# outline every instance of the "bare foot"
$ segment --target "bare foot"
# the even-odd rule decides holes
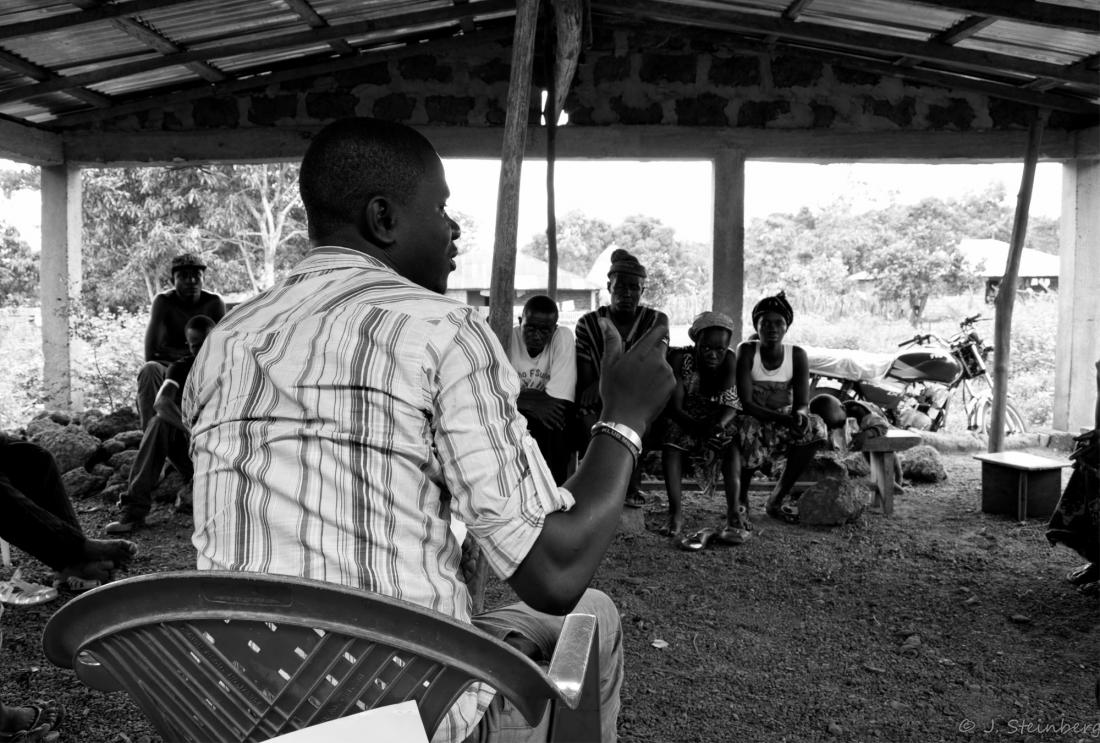
[[[114,563],[114,567],[123,567],[129,563],[137,553],[137,547],[132,541],[117,539],[109,539],[105,540],[95,539],[85,539],[84,554],[88,562],[108,561]]]

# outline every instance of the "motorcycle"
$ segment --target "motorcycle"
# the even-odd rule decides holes
[[[891,424],[901,428],[937,431],[944,426],[953,396],[959,390],[969,430],[988,434],[992,416],[992,384],[986,363],[993,348],[985,344],[975,329],[975,324],[983,319],[979,314],[960,321],[960,331],[947,340],[933,334],[918,335],[900,344],[899,348],[920,347],[894,354],[885,354],[806,347],[811,378],[811,396],[824,393],[836,396],[843,402],[854,401],[870,402],[881,409]],[[1023,418],[1009,401],[1005,411],[1005,434],[1027,432]]]

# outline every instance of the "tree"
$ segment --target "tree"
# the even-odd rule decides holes
[[[37,191],[40,187],[40,174],[38,168],[28,168],[26,169],[6,169],[0,170],[0,189],[3,193],[5,198],[10,198],[15,191],[28,190]]]
[[[589,217],[582,212],[573,210],[557,221],[557,243],[559,268],[584,276],[589,272],[595,260],[612,242],[612,227],[601,219]],[[548,241],[544,231],[533,236],[531,242],[522,249],[527,254],[544,261],[548,258]]]
[[[226,196],[221,207],[212,209],[213,220],[204,231],[204,239],[210,244],[220,247],[233,246],[243,261],[245,273],[254,292],[270,287],[275,281],[277,268],[284,268],[294,264],[309,249],[304,209],[298,195],[298,165],[284,163],[273,164],[224,166],[215,170],[218,191]]]
[[[39,296],[39,262],[37,257],[15,228],[0,221],[0,306],[36,304]]]
[[[674,228],[665,225],[657,218],[644,215],[632,215],[611,231],[611,243],[635,255],[647,270],[645,303],[657,307],[665,306],[671,297],[706,295],[710,277],[706,246],[693,243],[682,243],[676,239]]]
[[[909,310],[911,324],[916,328],[922,316],[929,297],[934,293],[951,291],[958,292],[974,286],[975,276],[966,268],[965,259],[958,247],[959,236],[951,226],[950,205],[938,199],[926,199],[914,206],[891,208],[884,216],[892,220],[896,238],[889,244],[875,251],[870,259],[869,269],[876,282],[876,293],[884,300],[904,303]]]

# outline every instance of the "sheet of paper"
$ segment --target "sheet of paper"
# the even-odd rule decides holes
[[[408,701],[355,714],[269,739],[269,743],[370,743],[374,741],[389,743],[429,743],[415,701]]]

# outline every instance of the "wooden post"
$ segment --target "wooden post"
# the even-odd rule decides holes
[[[539,0],[518,0],[517,5],[508,100],[502,149],[494,249],[490,282],[490,297],[489,324],[505,349],[509,349],[513,312],[520,181],[523,156],[526,146],[532,69]],[[484,609],[484,591],[488,568],[485,556],[479,556],[474,579],[469,587],[474,614]]]
[[[43,391],[47,406],[69,411],[80,403],[75,394],[72,375],[71,320],[71,302],[79,297],[81,278],[81,235],[82,231],[81,178],[79,167],[67,165],[41,167],[41,219],[40,292],[42,324],[43,371]]]
[[[502,148],[496,226],[490,286],[489,324],[507,350],[513,321],[514,286],[517,240],[520,179],[528,126],[531,79],[539,0],[518,0],[517,4],[508,99]]]
[[[1023,173],[1014,219],[1013,227],[1005,271],[995,302],[996,311],[995,316],[992,411],[987,450],[992,453],[1003,451],[1004,441],[1005,406],[1009,373],[1011,326],[1020,261],[1026,235],[1030,203],[1039,148],[1046,119],[1050,112],[1037,111],[1031,122]]]
[[[557,300],[557,284],[558,262],[554,173],[556,158],[556,142],[557,124],[579,60],[583,19],[582,0],[553,0],[554,32],[546,31],[554,39],[552,50],[545,55],[548,62],[548,87],[544,115],[547,138],[547,198],[548,296]]]
[[[712,309],[726,313],[734,320],[736,331],[733,337],[734,344],[743,339],[742,317],[744,300],[744,218],[745,158],[743,152],[729,149],[721,149],[714,158],[714,230],[712,268]]]

